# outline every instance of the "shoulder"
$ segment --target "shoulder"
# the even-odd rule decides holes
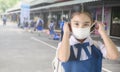
[[[93,42],[96,47],[101,50],[105,48],[105,45],[100,41],[95,41]]]
[[[94,41],[94,45],[100,50],[103,55],[104,58],[107,58],[107,51],[105,46],[104,43],[103,43],[100,41]]]
[[[103,44],[101,41],[94,40],[90,37],[89,36],[88,41],[90,44],[91,47],[92,45],[96,46],[96,48],[100,49]]]
[[[98,43],[98,41],[93,40],[93,45],[94,45],[98,48],[99,48]]]

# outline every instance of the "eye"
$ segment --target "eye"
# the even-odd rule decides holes
[[[79,26],[78,25],[80,24],[76,22],[75,25]]]
[[[91,26],[87,23],[85,24],[83,25],[85,26]]]

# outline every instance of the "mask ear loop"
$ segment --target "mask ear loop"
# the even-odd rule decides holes
[[[96,20],[90,27],[90,28],[94,26],[97,22]],[[94,30],[90,32],[90,33],[94,33],[92,32],[95,31],[95,28]]]

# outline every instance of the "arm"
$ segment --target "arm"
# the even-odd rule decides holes
[[[68,61],[70,54],[70,46],[69,41],[70,33],[69,28],[67,22],[64,26],[64,33],[62,41],[60,47],[58,49],[58,54],[57,52],[59,60],[63,62],[64,62]]]
[[[106,50],[107,54],[108,55],[106,55],[108,59],[115,60],[119,57],[119,53],[116,47],[116,46],[109,37],[106,33],[104,29],[104,28],[103,24],[102,24],[98,22],[98,27],[99,25],[98,31],[100,34],[102,38],[105,45]]]

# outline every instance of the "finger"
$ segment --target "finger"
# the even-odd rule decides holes
[[[68,22],[65,22],[65,24],[68,24]]]
[[[95,29],[95,31],[98,31],[98,29]]]
[[[102,23],[97,24],[100,26],[98,27],[104,27],[106,26]]]
[[[67,29],[68,27],[68,23],[67,21],[64,25],[64,29]]]
[[[96,26],[95,24],[95,29],[99,29],[99,23],[97,22]]]

